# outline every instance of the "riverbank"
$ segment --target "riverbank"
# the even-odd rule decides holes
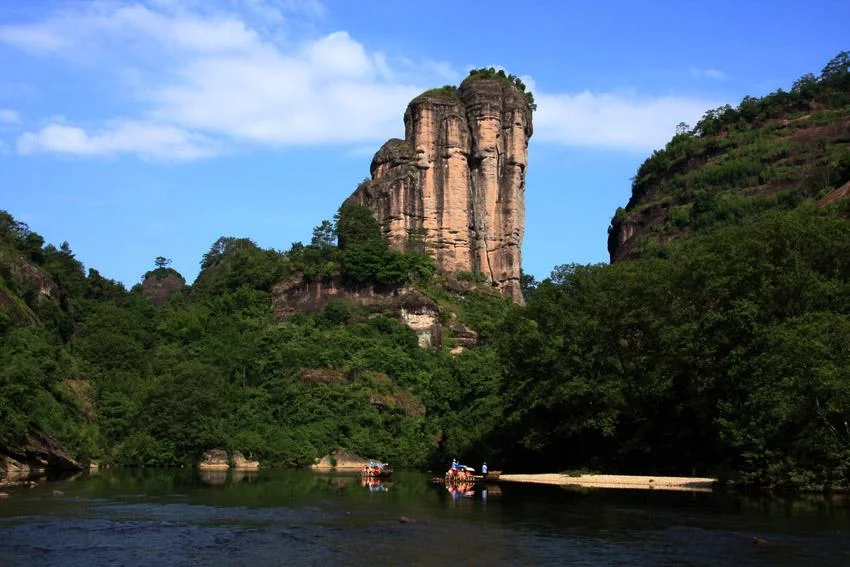
[[[533,483],[601,488],[640,489],[650,489],[688,491],[710,492],[717,480],[713,478],[615,475],[608,475],[586,474],[576,476],[560,473],[550,474],[501,474],[499,481],[509,482]]]

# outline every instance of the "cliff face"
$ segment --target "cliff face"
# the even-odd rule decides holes
[[[363,289],[348,289],[339,281],[315,282],[306,282],[299,278],[294,280],[280,282],[273,287],[272,292],[274,314],[279,319],[284,320],[297,312],[316,313],[322,310],[333,300],[341,300],[348,303],[364,305],[380,306],[392,313],[417,334],[419,346],[426,348],[440,348],[442,339],[442,326],[440,322],[440,308],[433,300],[417,292],[403,288],[392,294],[378,291],[371,287]]]
[[[160,307],[167,303],[170,295],[185,288],[185,281],[181,275],[172,269],[162,269],[162,271],[155,270],[147,273],[145,278],[141,285],[143,294],[150,299],[155,306]]]
[[[368,207],[373,211],[391,247],[401,250],[423,248],[435,257],[437,267],[449,273],[480,272],[507,297],[522,303],[520,288],[521,248],[524,231],[524,199],[528,141],[532,133],[531,111],[525,95],[513,85],[503,80],[473,76],[465,80],[456,91],[429,91],[413,100],[405,113],[405,140],[391,139],[376,153],[371,165],[371,179],[363,182],[349,198],[350,202]]]

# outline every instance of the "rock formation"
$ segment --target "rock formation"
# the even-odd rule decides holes
[[[422,93],[409,104],[404,116],[405,140],[391,139],[375,154],[371,166],[371,179],[364,181],[349,198],[350,202],[372,209],[391,247],[400,250],[423,248],[435,257],[437,267],[447,273],[480,272],[507,297],[522,303],[520,287],[521,248],[524,231],[524,199],[528,141],[532,133],[531,109],[525,94],[510,82],[498,77],[486,77],[471,75],[457,89],[445,88]]]
[[[198,463],[198,469],[203,470],[225,470],[229,468],[229,461],[227,452],[223,449],[216,448],[204,452],[201,462]]]
[[[425,348],[441,348],[442,328],[440,321],[440,309],[435,301],[412,289],[402,288],[389,295],[376,291],[372,286],[359,289],[347,289],[339,280],[306,282],[301,277],[277,283],[272,289],[273,307],[276,318],[286,319],[296,312],[316,313],[324,309],[331,300],[339,300],[352,304],[383,306],[417,334],[419,345]]]
[[[310,468],[317,470],[346,469],[358,470],[364,465],[368,464],[369,460],[340,447],[336,449],[329,454],[316,461]]]
[[[29,435],[24,442],[13,446],[6,446],[0,447],[0,479],[16,475],[25,476],[33,472],[45,472],[49,470],[58,470],[77,471],[82,470],[81,465],[69,456],[58,441],[50,435],[40,432],[36,432]]]
[[[246,459],[243,454],[239,451],[234,451],[232,456],[233,460],[233,465],[234,469],[243,470],[258,470],[260,465],[259,461],[254,461]]]
[[[147,273],[142,284],[142,293],[151,300],[155,306],[160,307],[167,303],[170,295],[175,292],[183,290],[186,287],[184,278],[179,273],[172,269],[164,269],[160,270],[155,270]]]

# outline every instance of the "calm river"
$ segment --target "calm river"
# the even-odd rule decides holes
[[[550,486],[504,483],[456,494],[429,482],[429,475],[397,472],[392,482],[364,487],[356,476],[289,470],[266,470],[256,473],[202,477],[198,470],[141,470],[106,470],[61,481],[42,482],[36,488],[6,488],[9,496],[0,500],[0,565],[128,565],[370,565],[674,565],[850,565],[850,502],[841,498],[768,499],[704,493],[614,490],[571,490]]]

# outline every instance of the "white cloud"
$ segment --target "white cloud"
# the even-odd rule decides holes
[[[18,112],[11,109],[4,108],[0,108],[0,124],[14,124],[19,123],[20,119]]]
[[[378,141],[402,131],[401,115],[408,101],[422,89],[413,85],[411,71],[394,72],[384,54],[370,52],[343,30],[308,41],[280,43],[277,33],[269,35],[245,22],[240,14],[187,12],[187,4],[161,0],[156,4],[93,3],[81,11],[56,14],[41,23],[0,27],[0,41],[33,52],[89,62],[110,68],[113,80],[125,81],[129,99],[144,108],[131,122],[170,136],[145,136],[146,143],[135,145],[124,140],[125,126],[105,125],[92,134],[72,125],[60,130],[55,122],[37,132],[26,133],[18,144],[19,151],[60,151],[86,155],[135,151],[148,157],[164,157],[171,153],[177,131],[182,133],[186,144],[179,156],[210,156],[205,145],[197,152],[197,138],[272,146]],[[319,2],[231,0],[254,13],[282,14],[297,10],[320,14],[323,8]],[[165,145],[160,152],[151,145],[158,140]]]
[[[119,4],[112,2],[94,2],[77,12],[61,12],[40,23],[0,26],[0,41],[30,52],[80,58],[103,55],[116,49],[121,50],[134,47],[143,48],[140,42],[154,42],[159,49],[184,52],[207,53],[253,49],[259,41],[257,33],[236,17],[221,14],[207,16],[184,12],[170,13],[156,10],[140,4]]]
[[[54,30],[40,26],[22,26],[4,25],[0,27],[0,41],[7,43],[28,51],[35,52],[59,52],[68,47],[66,40],[61,34],[57,34]]]
[[[535,117],[535,137],[540,141],[576,146],[623,149],[642,152],[663,146],[672,137],[676,125],[680,122],[694,123],[699,120],[706,110],[719,105],[707,100],[673,96],[655,97],[642,97],[629,93],[594,93],[585,91],[577,94],[550,95],[542,93],[535,96],[538,107]]]
[[[727,77],[726,73],[721,70],[714,68],[701,69],[695,67],[691,67],[689,71],[691,76],[695,78],[701,79],[705,78],[713,80],[723,80]]]
[[[289,15],[321,17],[325,8],[315,0],[224,0],[225,9],[212,7],[206,0],[97,1],[67,4],[73,8],[55,12],[39,22],[0,26],[0,42],[31,53],[93,65],[108,83],[91,85],[93,99],[102,89],[123,90],[129,110],[120,111],[122,118],[106,118],[100,123],[88,121],[85,128],[75,121],[76,107],[58,107],[49,112],[69,116],[69,120],[44,120],[42,129],[21,134],[16,147],[19,153],[56,152],[85,156],[135,154],[147,159],[183,161],[213,156],[240,146],[264,145],[273,147],[341,143],[360,148],[402,134],[402,113],[409,100],[423,89],[463,78],[450,63],[429,60],[417,61],[370,50],[343,30],[299,42],[288,34]],[[522,79],[536,93],[536,140],[565,145],[615,148],[645,151],[668,141],[677,123],[695,121],[713,104],[702,100],[670,96],[653,98],[627,94],[581,92],[565,94],[538,93],[530,76]]]
[[[81,128],[60,123],[52,123],[35,132],[27,132],[19,136],[17,143],[18,153],[26,155],[42,152],[53,152],[84,156],[98,156],[125,153],[136,154],[144,158],[166,161],[189,161],[214,155],[220,152],[215,143],[203,137],[171,126],[126,121],[110,123],[106,128],[90,134]]]

